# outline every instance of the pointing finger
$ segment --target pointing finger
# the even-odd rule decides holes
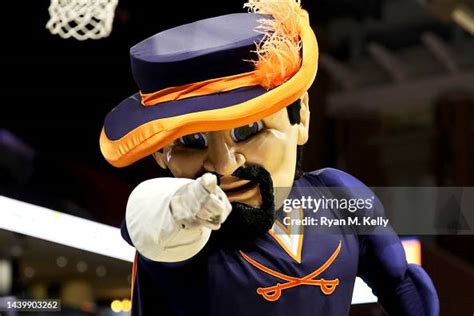
[[[196,180],[206,189],[207,192],[212,193],[213,193],[217,186],[217,178],[214,174],[208,173],[205,174]]]

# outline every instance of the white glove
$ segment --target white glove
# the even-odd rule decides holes
[[[221,188],[217,184],[217,179],[215,175],[207,173],[190,183],[186,184],[177,191],[172,198],[170,204],[171,212],[173,217],[180,227],[186,229],[190,229],[203,226],[215,230],[220,229],[222,223],[226,220],[232,209],[231,205],[227,197]]]

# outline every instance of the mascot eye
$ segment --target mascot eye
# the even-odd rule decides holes
[[[208,141],[206,135],[202,133],[195,133],[179,138],[179,142],[186,147],[193,148],[202,149],[207,147],[208,145]]]
[[[238,128],[235,128],[231,130],[231,135],[232,139],[236,142],[239,142],[244,141],[259,133],[263,128],[263,123],[262,121],[258,121]]]

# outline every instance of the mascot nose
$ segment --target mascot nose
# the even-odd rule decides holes
[[[209,141],[206,159],[203,166],[207,171],[214,172],[224,176],[227,175],[232,175],[237,169],[245,164],[245,157],[240,153],[235,152],[235,148],[230,144],[227,143],[224,136],[215,134],[209,137]]]

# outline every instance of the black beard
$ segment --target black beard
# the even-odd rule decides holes
[[[256,208],[239,202],[232,202],[232,210],[230,214],[219,230],[212,233],[211,238],[211,242],[225,247],[240,248],[250,244],[256,239],[264,235],[273,226],[275,219],[275,211],[273,183],[269,172],[261,166],[254,165],[247,167],[241,167],[235,171],[232,175],[241,179],[248,180],[259,185],[259,188],[262,199],[262,204],[260,208]]]

